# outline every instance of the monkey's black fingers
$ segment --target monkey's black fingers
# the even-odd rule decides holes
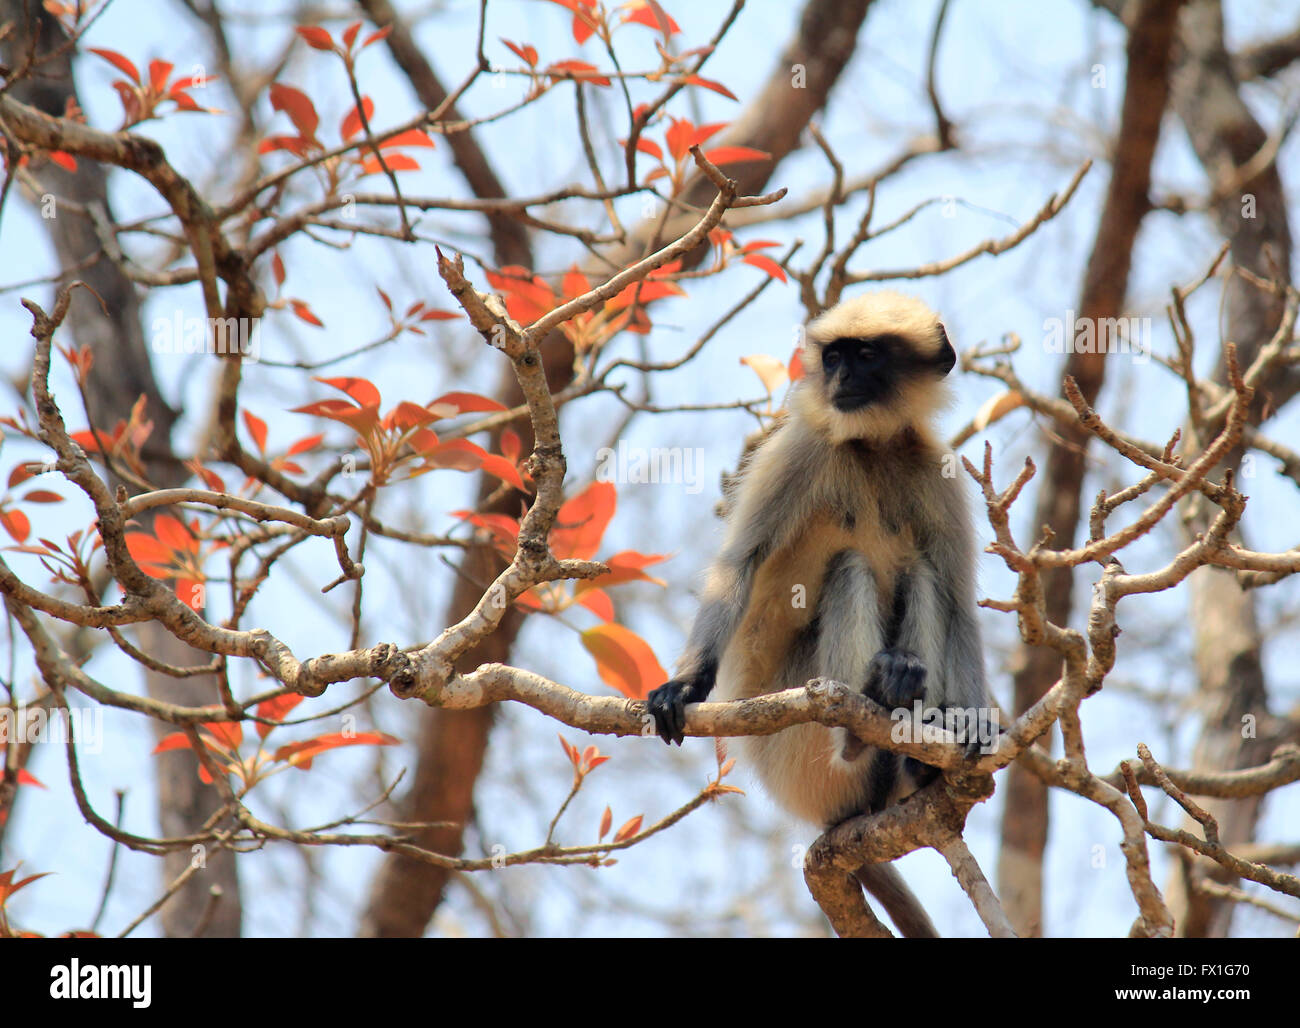
[[[647,709],[655,721],[657,733],[668,745],[675,741],[680,746],[684,738],[685,710],[685,694],[688,684],[678,680],[671,680],[651,692],[647,698]]]
[[[877,653],[870,663],[865,694],[886,708],[911,707],[915,701],[924,699],[927,670],[924,664],[916,654],[900,649],[885,649]]]

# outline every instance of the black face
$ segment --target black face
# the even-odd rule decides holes
[[[839,338],[825,345],[821,354],[827,390],[836,409],[842,412],[850,412],[881,401],[893,394],[901,382],[909,376],[928,373],[944,377],[955,364],[956,356],[943,328],[939,325],[940,345],[937,355],[929,358],[922,357],[898,335],[886,334],[863,338]]]

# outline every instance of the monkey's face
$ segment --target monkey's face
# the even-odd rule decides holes
[[[839,442],[854,438],[880,441],[907,427],[925,427],[936,409],[946,403],[947,395],[942,381],[955,365],[956,355],[936,314],[920,301],[891,291],[862,295],[826,311],[808,326],[803,355],[806,379],[794,396],[795,405],[810,425]]]
[[[930,375],[945,376],[955,364],[955,354],[942,327],[936,326],[942,341],[934,354],[921,354],[899,335],[885,334],[862,338],[839,338],[820,347],[820,359],[824,393],[835,409],[843,413],[852,412],[897,396],[901,383],[910,377]]]

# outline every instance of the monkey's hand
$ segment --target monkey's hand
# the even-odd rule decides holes
[[[686,703],[702,702],[708,694],[711,683],[705,683],[696,678],[681,678],[671,680],[651,692],[647,698],[647,710],[654,719],[658,735],[668,744],[675,742],[680,746],[684,738],[685,708]]]
[[[911,707],[915,701],[924,699],[927,670],[921,659],[914,653],[900,649],[883,649],[872,658],[868,670],[867,681],[864,691],[865,695],[890,710],[902,707]]]

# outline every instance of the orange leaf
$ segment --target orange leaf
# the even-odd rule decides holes
[[[19,768],[17,772],[17,783],[20,785],[30,785],[44,789],[48,788],[33,775],[25,769]]]
[[[716,92],[734,101],[738,101],[738,97],[724,85],[714,80],[707,79],[699,75],[691,74],[679,80],[685,84],[699,86]]]
[[[272,758],[277,761],[284,760],[291,765],[306,770],[310,768],[313,759],[322,752],[338,748],[357,745],[398,745],[401,741],[387,733],[375,732],[362,732],[360,733],[332,733],[300,742],[291,743],[276,750]]]
[[[578,495],[569,500],[560,508],[550,538],[551,549],[559,558],[591,559],[595,554],[605,531],[615,512],[617,500],[617,492],[613,484],[599,481],[592,483]]]
[[[178,519],[166,514],[160,514],[155,519],[154,524],[155,534],[159,541],[175,552],[198,552],[198,542],[182,523]]]
[[[340,126],[340,135],[343,140],[349,140],[361,130],[363,126],[361,114],[364,112],[366,123],[372,118],[374,110],[374,104],[370,96],[362,96],[362,106],[360,110],[355,106],[343,119]]]
[[[59,166],[70,172],[77,172],[77,162],[73,156],[63,151],[50,151],[48,154],[49,159]]]
[[[293,443],[286,452],[286,456],[291,456],[311,450],[318,446],[324,440],[324,433],[301,438]]]
[[[500,479],[522,492],[527,492],[526,487],[515,465],[505,457],[488,453],[483,456],[481,463],[482,470]]]
[[[319,117],[310,98],[300,90],[283,83],[275,82],[270,86],[270,98],[273,110],[286,112],[302,137],[308,140],[314,140],[319,123]]]
[[[723,146],[704,152],[704,156],[715,165],[719,165],[756,160],[771,160],[771,153],[744,146]]]
[[[478,412],[499,412],[508,410],[503,404],[478,394],[467,392],[449,392],[432,401],[430,406],[442,404],[450,405],[457,408],[457,413]]]
[[[746,256],[742,259],[744,263],[757,267],[764,271],[771,277],[785,283],[787,279],[786,273],[775,260],[762,254],[753,253]]]
[[[535,67],[538,59],[538,52],[535,47],[527,44],[517,44],[501,37],[501,42],[522,59],[531,67]]]
[[[290,299],[290,305],[295,315],[305,322],[318,327],[324,327],[323,322],[319,319],[305,302],[297,299]]]
[[[373,43],[381,40],[387,37],[393,29],[393,25],[391,23],[368,35],[362,43],[360,49],[364,49]]]
[[[266,450],[267,430],[267,423],[246,409],[241,412],[245,424],[259,452],[265,454]]]
[[[256,709],[257,717],[273,721],[282,721],[287,714],[303,701],[304,697],[298,694],[288,693],[259,703]],[[264,739],[274,726],[257,722],[256,730],[260,738]]]
[[[61,495],[48,490],[33,490],[25,494],[21,499],[23,502],[46,503],[53,503],[62,502],[63,498]]]
[[[608,804],[602,815],[599,828],[598,840],[602,839],[609,831],[612,824],[612,812]]]
[[[238,722],[208,722],[202,726],[211,736],[213,741],[219,746],[233,752],[237,749],[243,738],[242,725]]]
[[[362,21],[356,21],[347,27],[344,32],[342,37],[345,48],[350,51],[351,50],[362,25]]]
[[[332,38],[326,29],[316,26],[298,26],[295,30],[309,45],[318,50],[325,51],[332,51],[334,47]]]
[[[140,75],[135,65],[123,55],[115,51],[106,49],[90,48],[89,52],[93,53],[108,61],[130,78],[134,83],[141,84]]]
[[[596,660],[598,674],[606,684],[632,699],[644,699],[651,688],[667,680],[667,675],[649,646],[642,638],[623,626],[610,622],[580,633],[582,644]]]
[[[613,841],[615,843],[620,843],[637,835],[641,828],[643,819],[643,815],[638,815],[627,822],[621,827],[615,835]]]
[[[600,589],[590,588],[582,591],[576,602],[590,610],[605,622],[612,622],[615,617],[615,611],[612,602],[607,594]]]
[[[18,543],[23,543],[30,533],[30,521],[22,511],[16,510],[0,511],[0,522],[11,537]]]
[[[159,59],[151,60],[149,67],[150,85],[151,91],[157,94],[163,94],[169,77],[174,67],[172,63]]]
[[[434,141],[425,131],[418,129],[409,129],[382,141],[378,144],[381,149],[392,147],[410,146],[432,148],[436,145]]]
[[[623,23],[637,23],[660,32],[666,40],[670,35],[681,32],[680,26],[664,10],[656,0],[633,0],[638,4],[632,12],[624,14]],[[625,9],[634,4],[625,4]]]
[[[600,73],[596,67],[588,63],[575,60],[562,60],[549,65],[543,72],[556,80],[571,77],[579,81],[586,81],[594,85],[605,86],[611,86],[611,80]]]
[[[191,749],[190,741],[184,732],[174,732],[164,736],[150,753],[155,754],[182,749]]]
[[[373,156],[365,158],[361,163],[361,169],[364,175],[374,174],[383,172],[385,168],[390,172],[419,170],[419,164],[415,159],[400,153],[385,154],[382,163]]]

